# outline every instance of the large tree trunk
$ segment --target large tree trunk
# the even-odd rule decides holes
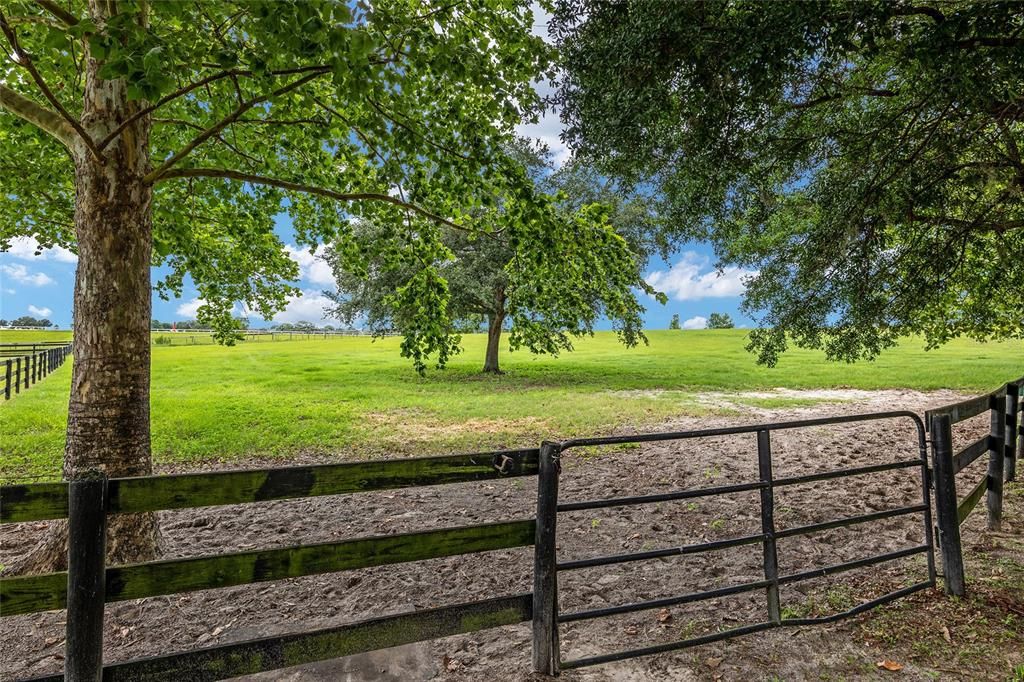
[[[82,145],[74,151],[76,191],[75,226],[79,255],[74,294],[73,369],[63,473],[66,480],[89,470],[102,470],[111,478],[152,474],[150,442],[150,344],[151,294],[150,271],[152,237],[151,186],[142,179],[150,171],[149,148],[150,119],[146,115],[127,128],[97,159]],[[127,101],[124,82],[99,79],[97,62],[88,59],[82,124],[95,141],[103,138],[135,112],[141,103]],[[151,559],[157,554],[158,530],[155,514],[115,515],[108,520],[107,563],[125,563]],[[66,565],[66,525],[62,523],[31,554],[11,568],[19,572],[60,570]]]
[[[488,316],[488,336],[485,360],[483,372],[500,374],[499,359],[500,341],[505,314],[505,297],[503,291],[498,291],[496,298],[496,311]]]

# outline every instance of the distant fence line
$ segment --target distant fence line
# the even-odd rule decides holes
[[[71,344],[65,341],[24,344],[18,343],[0,344],[0,359],[3,363],[3,382],[2,387],[4,400],[10,400],[13,394],[19,394],[22,390],[26,390],[60,366],[71,352]]]

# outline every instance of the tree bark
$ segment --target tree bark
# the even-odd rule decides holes
[[[499,291],[496,296],[496,307],[494,312],[488,315],[488,336],[485,360],[483,372],[501,374],[499,359],[500,341],[504,319],[506,314],[504,305],[505,301],[504,291]]]
[[[151,171],[149,155],[150,116],[143,116],[126,128],[97,160],[82,142],[72,149],[75,171],[76,193],[74,218],[79,258],[75,279],[73,363],[63,475],[67,481],[89,470],[103,470],[110,478],[152,474],[150,439],[150,350],[149,325],[151,314],[152,187],[142,179]],[[99,62],[88,58],[82,124],[93,140],[102,139],[145,104],[128,100],[124,81],[99,79]],[[143,561],[157,556],[158,530],[155,513],[112,516],[108,525],[107,564]],[[66,523],[58,523],[36,549],[12,567],[12,572],[61,570],[66,567]]]

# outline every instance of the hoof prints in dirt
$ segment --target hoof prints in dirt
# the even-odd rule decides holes
[[[105,659],[109,662],[336,625],[386,613],[395,605],[424,608],[532,590],[532,548],[522,548],[113,604],[107,608]],[[518,479],[161,513],[167,557],[183,557],[531,517],[535,508],[536,480]],[[749,435],[575,451],[564,456],[561,501],[596,499],[756,481],[758,476],[755,436]],[[560,561],[668,547],[761,533],[759,494],[755,491],[713,497],[559,514],[558,553]],[[560,577],[560,609],[568,612],[667,597],[764,579],[760,543],[691,556],[680,556],[565,572]],[[714,600],[562,625],[563,659],[575,658],[677,640],[767,619],[763,590]],[[908,423],[878,422],[774,432],[771,437],[776,478],[918,457],[915,433]],[[775,522],[780,529],[920,503],[919,469],[914,468],[776,489]],[[793,573],[924,543],[920,514],[779,540],[780,573]],[[423,678],[516,680],[529,678],[530,630],[526,623],[430,643],[436,664],[425,669]],[[782,588],[784,616],[801,617],[838,612],[926,576],[924,555]],[[766,666],[765,642],[784,649],[797,640],[821,636],[808,630],[767,633],[716,645],[565,674],[564,679],[683,680],[710,672],[698,657],[728,648],[731,665]],[[63,612],[4,618],[0,658],[0,677],[7,679],[59,671],[63,646]],[[4,527],[4,552],[14,554],[30,545],[41,524]],[[720,420],[685,425],[685,429],[722,425]]]

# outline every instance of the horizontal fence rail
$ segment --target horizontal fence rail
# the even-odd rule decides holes
[[[537,475],[539,449],[523,449],[511,451],[291,467],[110,479],[108,486],[107,512],[112,513],[130,513],[247,503],[316,496],[364,492],[510,477]],[[20,522],[63,518],[67,516],[68,483],[61,483],[0,486],[0,523]]]
[[[139,680],[175,682],[206,682],[341,657],[427,640],[461,634],[528,621],[532,616],[532,594],[521,594],[371,619],[341,626],[282,636],[265,638],[201,649],[185,653],[146,658],[104,666],[103,682],[135,682]],[[66,677],[62,674],[32,678],[24,682],[63,682]]]
[[[3,382],[0,386],[4,400],[10,400],[13,396],[30,387],[62,365],[71,352],[71,344],[65,342],[27,344],[0,344],[0,376]]]
[[[495,550],[532,545],[535,532],[534,521],[530,519],[363,538],[331,543],[307,545],[108,567],[106,571],[105,602],[111,602],[239,585]],[[35,576],[0,578],[0,613],[7,616],[66,608],[68,573],[62,572]]]

